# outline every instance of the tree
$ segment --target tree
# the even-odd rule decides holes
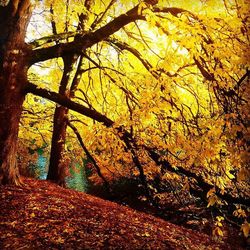
[[[0,171],[0,182],[18,184],[20,183],[19,175],[16,163],[17,140],[19,123],[24,99],[24,90],[27,84],[28,56],[30,50],[24,41],[26,33],[26,29],[32,12],[30,1],[10,1],[5,5],[1,4],[0,9],[0,26],[1,30],[0,41],[0,86],[1,96],[0,105],[1,109],[0,116],[0,145],[1,149],[0,154],[0,162],[1,166]]]
[[[0,7],[1,21],[1,27],[3,31],[1,34],[1,47],[0,51],[1,59],[1,117],[1,132],[0,136],[1,140],[1,183],[12,183],[19,184],[20,180],[16,163],[16,147],[18,132],[18,128],[24,99],[25,95],[24,90],[27,84],[27,70],[34,63],[50,59],[54,57],[66,56],[68,54],[81,53],[81,51],[104,39],[115,32],[128,23],[138,18],[137,12],[138,6],[134,8],[125,15],[120,16],[105,26],[95,32],[84,37],[79,37],[76,41],[63,44],[66,46],[57,45],[46,48],[32,50],[25,42],[26,31],[32,11],[31,5],[30,1],[14,1],[3,2]]]

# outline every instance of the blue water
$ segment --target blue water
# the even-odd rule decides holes
[[[84,165],[85,165],[83,161],[83,164],[76,164],[76,166],[70,168],[70,174],[66,179],[66,183],[67,187],[73,189],[84,192],[87,192],[88,187],[88,183]],[[44,180],[46,179],[48,170],[47,166],[48,160],[44,155],[43,157],[43,153],[42,151],[38,151],[38,158],[36,166],[37,168],[38,178]]]
[[[46,168],[47,161],[46,157],[42,156],[44,155],[39,154],[38,161],[37,160],[37,165],[39,173],[39,179],[45,180],[47,176],[47,166]]]
[[[70,168],[70,176],[66,178],[66,183],[69,188],[74,189],[80,191],[86,192],[88,188],[87,178],[86,175],[85,170],[83,166],[79,164],[78,164],[74,167],[74,171],[73,168]]]

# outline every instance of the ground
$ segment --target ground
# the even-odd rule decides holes
[[[145,213],[139,212],[130,208],[83,193],[76,191],[59,187],[47,181],[36,180],[32,179],[24,179],[25,185],[21,187],[11,186],[0,186],[0,249],[4,250],[31,249],[95,249],[162,249],[199,249],[237,249],[230,245],[221,242],[215,241],[208,235],[179,226]]]

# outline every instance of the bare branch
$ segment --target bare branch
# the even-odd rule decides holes
[[[76,37],[74,41],[63,44],[60,44],[45,48],[38,49],[31,52],[29,64],[31,65],[37,62],[59,57],[62,57],[68,54],[73,54],[71,53],[79,54],[83,51],[97,43],[103,40],[116,32],[121,28],[126,25],[136,20],[140,19],[145,20],[143,16],[138,14],[138,5],[124,14],[120,15],[110,22],[104,26],[94,32],[91,32],[83,36]]]
[[[106,188],[110,193],[111,191],[111,190],[110,186],[108,182],[101,172],[101,170],[96,161],[89,151],[85,145],[81,136],[79,132],[75,126],[70,122],[68,120],[67,124],[74,132],[79,142],[85,153],[88,158],[89,159],[90,159],[94,166],[98,175],[102,180],[103,181]]]
[[[97,111],[92,109],[90,109],[84,106],[74,102],[69,99],[69,98],[55,92],[40,88],[32,83],[28,83],[26,90],[28,93],[32,93],[38,96],[40,96],[57,103],[70,109],[75,111],[88,117],[104,124],[105,126],[110,127],[114,124],[114,122],[108,118]]]

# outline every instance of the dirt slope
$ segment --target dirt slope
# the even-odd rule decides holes
[[[12,250],[23,249],[90,249],[94,250],[99,249],[162,249],[200,249],[232,249],[227,245],[220,245],[212,241],[207,235],[183,228],[146,214],[138,212],[132,209],[79,192],[59,187],[46,181],[41,181],[29,179],[24,179],[25,186],[21,187],[7,186],[0,186],[0,249],[4,250],[8,249]]]

